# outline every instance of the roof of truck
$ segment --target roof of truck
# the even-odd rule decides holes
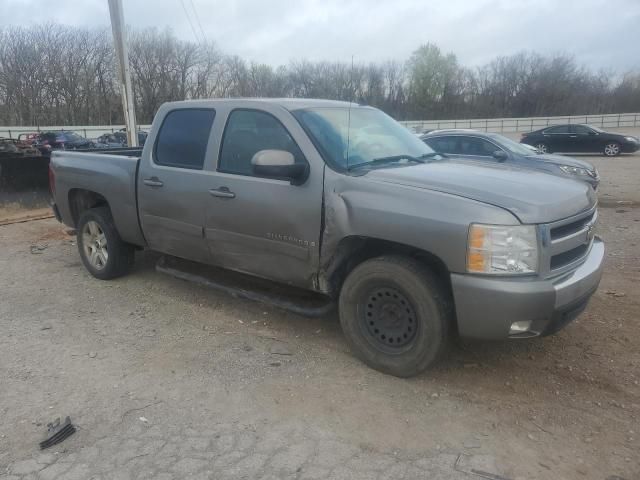
[[[242,98],[208,99],[190,100],[169,102],[171,106],[175,107],[181,105],[186,106],[208,106],[213,107],[220,104],[232,104],[258,102],[268,103],[281,106],[288,110],[294,110],[307,108],[330,107],[341,107],[346,108],[350,105],[354,108],[362,105],[357,104],[344,101],[318,99],[296,98],[248,98],[244,97]]]

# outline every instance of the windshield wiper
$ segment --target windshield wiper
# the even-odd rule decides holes
[[[448,155],[444,153],[438,152],[431,152],[429,153],[423,154],[417,157],[417,159],[422,160],[430,158],[434,158],[438,156],[439,156],[443,158],[448,158]]]
[[[377,158],[367,162],[363,162],[352,165],[348,167],[348,170],[352,170],[364,166],[371,166],[384,164],[397,162],[405,159],[411,161],[415,163],[425,163],[423,156],[416,157],[409,155],[394,155],[390,156]],[[431,155],[430,153],[425,155]]]

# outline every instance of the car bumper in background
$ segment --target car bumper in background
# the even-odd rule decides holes
[[[596,238],[586,259],[576,270],[551,279],[513,278],[513,279],[461,274],[452,274],[451,278],[457,318],[458,331],[462,337],[492,340],[541,336],[555,333],[569,323],[584,310],[591,296],[596,290],[601,279],[605,249],[602,241]],[[525,329],[514,332],[512,327],[515,322],[529,326]]]

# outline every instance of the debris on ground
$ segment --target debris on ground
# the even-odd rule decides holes
[[[48,248],[48,244],[36,244],[30,246],[30,253],[33,254],[40,254],[45,250]]]
[[[287,346],[283,343],[277,343],[273,345],[272,345],[270,349],[270,353],[276,355],[290,356],[292,353]]]
[[[45,449],[61,442],[68,437],[77,431],[72,424],[69,416],[67,416],[61,424],[59,416],[55,421],[48,424],[46,439],[40,442],[40,449]]]
[[[622,292],[618,292],[614,290],[607,290],[604,292],[607,296],[608,295],[615,297],[622,297],[626,296],[626,293]]]

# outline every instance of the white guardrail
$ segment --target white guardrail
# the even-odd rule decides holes
[[[640,127],[640,113],[626,113],[620,114],[565,116],[516,118],[469,119],[449,120],[403,121],[401,123],[411,130],[419,133],[431,129],[445,129],[456,128],[473,129],[497,133],[520,132],[530,131],[552,125],[574,123],[586,123],[603,128]],[[87,138],[96,138],[106,133],[111,133],[122,129],[125,125],[111,125],[107,126],[24,126],[7,127],[0,126],[0,137],[17,138],[22,133],[28,133],[40,131],[65,130],[74,131]],[[139,125],[142,130],[149,130],[151,125]]]
[[[425,130],[456,129],[454,128],[471,129],[497,133],[524,132],[536,130],[548,126],[562,124],[573,124],[584,123],[603,128],[640,127],[640,113],[625,113],[619,114],[539,117],[476,119],[450,120],[406,121],[400,122],[411,130],[419,133]]]

